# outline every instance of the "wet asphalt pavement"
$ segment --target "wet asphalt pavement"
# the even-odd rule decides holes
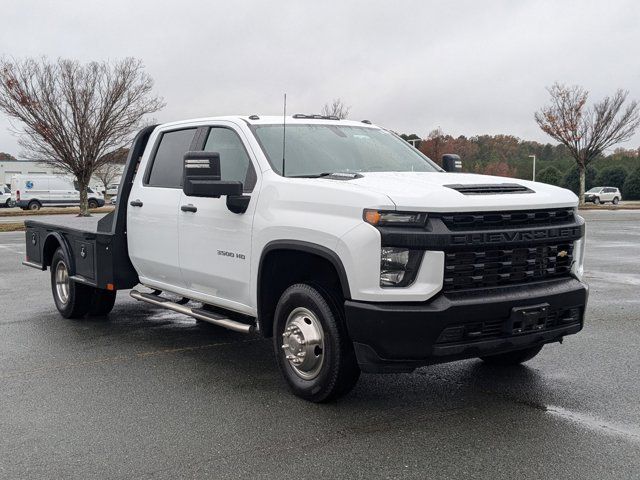
[[[521,368],[492,369],[475,360],[425,368],[405,375],[363,375],[352,394],[329,406],[309,404],[290,395],[277,371],[269,341],[229,332],[135,302],[123,291],[109,321],[68,321],[58,316],[51,298],[48,274],[20,266],[24,254],[23,233],[0,234],[0,478],[341,478],[640,479],[640,211],[588,211],[583,214],[587,219],[588,236],[586,277],[592,288],[585,329],[562,344],[547,345],[540,355]]]

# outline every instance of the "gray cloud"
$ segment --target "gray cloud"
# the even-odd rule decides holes
[[[640,6],[635,0],[602,2],[584,1],[489,2],[361,1],[199,1],[165,2],[112,0],[107,2],[60,1],[44,2],[20,0],[3,2],[0,55],[25,56],[71,57],[84,61],[134,56],[142,59],[156,82],[157,92],[166,98],[167,107],[155,117],[160,121],[228,114],[280,114],[283,91],[288,93],[289,112],[318,112],[325,102],[339,96],[352,106],[351,118],[370,120],[397,131],[424,135],[437,126],[451,134],[509,133],[523,138],[549,141],[533,122],[533,112],[547,101],[545,87],[557,80],[586,86],[595,100],[619,88],[629,89],[632,97],[640,100],[640,31],[637,26]],[[0,150],[18,154],[16,140],[8,131],[7,118],[0,115]],[[640,131],[625,147],[640,146]]]

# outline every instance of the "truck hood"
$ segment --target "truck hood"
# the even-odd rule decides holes
[[[542,183],[510,178],[473,174],[437,172],[362,172],[362,177],[345,181],[350,184],[388,196],[398,210],[429,211],[442,211],[507,210],[571,207],[577,206],[578,198],[574,193],[568,190]],[[464,194],[446,185],[495,185],[507,183],[525,186],[531,191],[524,193],[508,193]],[[341,182],[345,180],[334,180]]]

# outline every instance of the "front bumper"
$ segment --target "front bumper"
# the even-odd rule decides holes
[[[532,284],[463,292],[441,294],[426,303],[381,303],[345,301],[345,310],[348,332],[353,342],[359,365],[364,372],[409,372],[420,366],[506,352],[561,340],[566,335],[578,333],[582,328],[588,293],[587,285],[573,278]],[[524,309],[530,315],[521,326]]]

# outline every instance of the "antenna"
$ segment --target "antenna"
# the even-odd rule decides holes
[[[282,173],[283,177],[286,177],[285,170],[285,158],[286,136],[286,93],[284,93],[283,119],[283,148],[282,169]]]

